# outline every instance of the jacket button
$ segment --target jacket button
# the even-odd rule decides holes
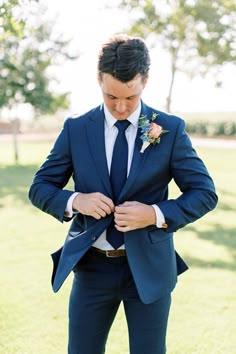
[[[94,235],[92,238],[92,241],[95,241],[96,239],[96,237]]]

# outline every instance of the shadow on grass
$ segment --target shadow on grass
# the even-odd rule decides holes
[[[0,167],[0,177],[1,175],[0,184],[0,190],[1,200],[5,197],[12,196],[16,201],[18,200],[24,203],[30,203],[28,199],[28,191],[33,179],[34,175],[38,169],[38,165],[22,165],[8,166]],[[4,200],[0,205],[0,207],[4,207]]]
[[[219,201],[217,205],[217,210],[228,211],[235,211],[235,205],[234,201],[236,200],[236,191],[227,189],[217,188],[217,193],[219,197]],[[230,200],[232,200],[232,203],[230,203]]]
[[[217,268],[224,269],[232,271],[236,271],[236,240],[235,236],[236,232],[236,228],[230,228],[226,227],[222,224],[216,223],[218,224],[214,224],[214,229],[209,231],[209,230],[204,231],[199,229],[193,225],[187,227],[187,228],[182,231],[187,233],[187,232],[191,231],[195,233],[199,239],[208,241],[220,246],[224,246],[228,252],[231,257],[229,262],[224,261],[220,259],[214,261],[205,259],[197,258],[191,256],[185,255],[184,257],[187,263],[193,266],[204,268]]]

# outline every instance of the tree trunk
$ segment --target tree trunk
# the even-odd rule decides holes
[[[15,164],[17,164],[19,160],[19,156],[18,141],[18,134],[19,126],[18,121],[19,123],[18,119],[13,119],[12,122],[12,126],[13,142],[14,154]]]
[[[172,66],[171,75],[171,80],[169,88],[169,92],[166,100],[166,110],[167,112],[171,112],[171,108],[172,94],[174,81],[176,69],[174,69],[174,71]]]
[[[177,71],[177,63],[178,53],[180,46],[178,48],[173,51],[171,61],[171,80],[169,88],[169,92],[166,101],[166,110],[167,112],[171,112],[172,93],[173,89],[174,82],[175,78],[175,75]]]

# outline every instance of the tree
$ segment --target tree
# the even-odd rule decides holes
[[[123,0],[119,5],[132,13],[133,20],[128,32],[133,35],[137,35],[156,40],[158,38],[164,49],[169,52],[171,61],[171,78],[166,107],[167,111],[171,111],[171,101],[173,86],[177,71],[182,71],[187,73],[192,77],[195,75],[206,75],[210,72],[218,73],[223,64],[227,63],[231,63],[235,64],[236,58],[236,4],[235,0],[216,0],[212,1],[198,0],[162,0],[158,1],[148,0]]]
[[[28,0],[22,1],[14,0],[3,1],[0,11],[0,27],[1,25],[0,37],[0,107],[14,108],[23,103],[29,103],[34,109],[36,116],[47,113],[54,113],[60,108],[67,108],[69,104],[68,97],[68,93],[62,93],[56,92],[56,79],[52,74],[51,68],[58,64],[62,65],[65,59],[74,59],[78,57],[77,55],[71,56],[68,52],[69,40],[64,40],[60,33],[55,37],[53,29],[54,23],[47,21],[43,22],[38,18],[43,18],[46,10],[39,5],[37,0]],[[15,159],[18,160],[18,153],[15,148]],[[43,17],[38,17],[40,12]]]
[[[46,12],[39,5],[35,5],[36,1],[28,1],[28,3],[34,3],[33,13],[29,13],[29,8],[26,15],[24,8],[20,7],[17,0],[13,0],[6,2],[1,10],[0,14],[3,25],[3,31],[0,37],[0,55],[1,59],[0,66],[0,107],[6,106],[10,108],[20,103],[30,103],[34,108],[36,114],[49,113],[53,113],[59,108],[67,108],[68,104],[67,93],[55,94],[55,77],[50,73],[50,68],[58,63],[62,64],[64,59],[72,59],[76,57],[71,56],[67,53],[67,49],[69,42],[60,38],[61,34],[54,36],[53,27],[53,23],[47,22],[42,23],[37,20],[39,12]],[[31,21],[24,19],[27,14]],[[21,13],[20,20],[15,19]],[[31,22],[34,22],[33,26]]]

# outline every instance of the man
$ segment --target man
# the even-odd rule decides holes
[[[166,352],[166,331],[172,291],[176,285],[177,275],[185,271],[188,267],[175,251],[173,243],[173,233],[188,224],[195,221],[214,208],[217,202],[213,181],[209,175],[205,166],[192,147],[190,140],[185,131],[184,121],[178,117],[161,112],[147,106],[141,99],[142,92],[148,80],[150,61],[148,50],[142,39],[119,34],[103,45],[98,59],[98,80],[105,103],[79,117],[68,119],[49,156],[37,173],[30,189],[29,194],[32,204],[61,221],[73,220],[63,247],[52,255],[54,263],[52,285],[55,292],[59,289],[70,272],[75,271],[69,306],[69,333],[68,354],[104,354],[107,337],[111,326],[121,302],[123,303],[128,326],[130,354],[162,354]],[[168,200],[168,185],[173,178],[181,192],[179,198]],[[74,191],[63,189],[72,175],[74,182]]]

